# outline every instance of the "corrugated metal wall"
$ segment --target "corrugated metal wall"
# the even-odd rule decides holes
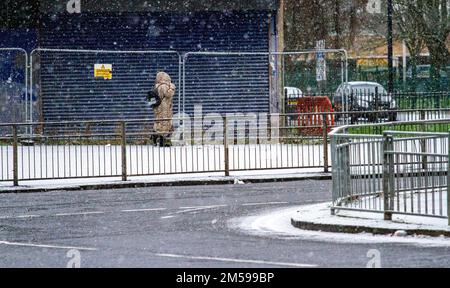
[[[151,110],[146,101],[146,94],[152,87],[154,80],[151,76],[156,74],[159,70],[163,70],[174,76],[174,81],[178,81],[179,65],[178,67],[179,58],[177,54],[142,54],[122,53],[118,54],[112,53],[52,52],[43,51],[38,53],[43,64],[40,70],[40,90],[42,97],[42,109],[45,121],[79,120],[114,119],[140,119],[150,117]],[[112,64],[113,70],[113,79],[94,78],[94,64]],[[177,97],[174,103],[179,103]]]
[[[195,54],[188,57],[186,63],[186,73],[185,110],[191,113],[194,109],[194,105],[201,105],[204,113],[228,113],[269,112],[270,105],[269,88],[269,77],[268,56],[254,55],[197,55]]]
[[[182,53],[190,51],[244,51],[269,52],[269,15],[264,12],[198,12],[182,14],[159,14],[93,15],[44,15],[40,35],[40,46],[47,48],[78,49],[132,50],[174,50]],[[175,57],[96,54],[53,54],[42,52],[39,85],[44,121],[84,119],[142,118],[151,116],[151,109],[145,104],[145,95],[153,83],[153,78],[157,71],[166,70],[171,74],[175,83],[178,83],[178,61]],[[204,104],[204,113],[215,112],[269,112],[269,62],[267,57],[256,56],[254,57],[223,57],[219,59],[215,57],[190,58],[187,68],[186,95],[186,112],[191,113],[195,104]],[[93,79],[93,67],[94,63],[104,63],[113,64],[113,81]],[[178,99],[175,99],[175,110],[178,111]]]

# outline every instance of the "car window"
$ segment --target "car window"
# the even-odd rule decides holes
[[[351,89],[352,93],[357,94],[374,94],[377,92],[380,94],[385,94],[387,93],[385,89],[381,86],[371,85],[354,85],[356,86],[351,86]]]

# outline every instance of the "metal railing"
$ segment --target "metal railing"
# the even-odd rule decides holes
[[[333,175],[333,200],[332,213],[342,210],[383,213],[386,220],[391,220],[393,214],[397,214],[444,218],[449,218],[450,196],[448,167],[449,163],[449,143],[450,119],[438,120],[396,122],[381,124],[346,126],[336,129],[330,134],[331,140]]]
[[[82,121],[0,124],[1,128],[7,131],[6,135],[0,137],[0,182],[11,182],[16,186],[21,181],[85,178],[120,177],[125,181],[130,177],[139,176],[203,173],[223,173],[228,176],[232,172],[247,171],[312,168],[327,171],[329,167],[329,144],[327,133],[334,127],[330,121],[333,115],[325,113],[317,117],[313,114],[301,115],[315,117],[315,122],[302,123],[298,122],[289,127],[280,125],[283,118],[290,115],[269,114],[259,114],[221,116],[211,119],[208,115],[203,118],[201,125],[191,119],[175,117],[173,120],[175,129],[170,148],[156,146],[152,137],[157,135],[153,130],[156,119]],[[24,127],[30,127],[32,134],[22,132]],[[46,125],[52,127],[52,133],[47,133]],[[138,126],[142,129],[127,129]],[[170,119],[160,119],[165,122]]]
[[[339,131],[353,130],[353,133],[336,133],[330,138],[328,132],[341,125],[336,119],[351,117],[349,113],[324,112],[318,113],[284,114],[247,114],[207,115],[192,119],[175,115],[173,121],[175,128],[172,147],[155,147],[152,138],[155,119],[78,121],[31,123],[0,124],[0,129],[6,132],[0,138],[0,182],[31,180],[106,177],[120,177],[194,173],[224,173],[229,176],[230,172],[280,169],[314,169],[309,171],[321,171],[328,172],[333,164],[333,173],[338,173],[336,178],[343,182],[349,174],[340,167],[349,167],[351,172],[361,177],[345,185],[353,189],[348,193],[358,195],[363,191],[375,194],[381,186],[382,156],[379,152],[382,146],[382,131],[387,130],[391,127],[398,127],[414,131],[422,131],[423,125],[413,125],[414,122],[391,124],[361,125],[350,128],[343,127]],[[329,155],[332,150],[338,151],[337,155],[345,155],[336,160]],[[368,188],[359,192],[354,192],[363,185]],[[374,117],[380,116],[386,111],[378,111]],[[438,130],[443,127],[429,126]]]

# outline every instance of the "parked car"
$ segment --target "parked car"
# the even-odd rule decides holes
[[[397,103],[381,84],[373,82],[367,82],[355,81],[341,84],[336,91],[335,95],[333,97],[333,104],[336,112],[348,111],[351,112],[378,111],[397,110]],[[396,113],[392,112],[393,113],[366,113],[368,114],[355,113],[352,117],[352,122],[355,122],[356,119],[362,116],[367,116],[368,120],[371,121],[376,120],[376,118],[385,118],[389,117],[391,121],[395,121],[397,117]]]

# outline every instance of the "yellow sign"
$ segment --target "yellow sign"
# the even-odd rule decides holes
[[[385,58],[362,58],[357,60],[357,66],[368,67],[387,67],[388,65],[388,60]]]
[[[95,64],[94,69],[94,77],[97,78],[102,78],[106,80],[111,80],[112,78],[112,64]]]

